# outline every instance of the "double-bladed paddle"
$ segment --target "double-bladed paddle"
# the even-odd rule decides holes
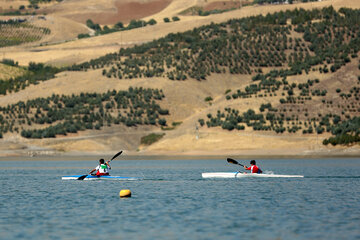
[[[243,166],[245,166],[239,163],[235,160],[230,158],[227,158],[227,162],[238,165]]]
[[[112,157],[108,162],[110,162],[117,157],[122,154],[123,151],[121,151],[119,152]]]
[[[116,154],[108,161],[106,162],[110,162],[117,157],[122,154],[122,151],[121,151]],[[88,174],[80,176],[77,180],[83,180],[90,174]]]
[[[245,166],[239,163],[235,160],[230,158],[227,158],[227,162],[238,165],[243,166]],[[235,176],[235,178],[238,173],[243,173],[240,171],[238,171]]]

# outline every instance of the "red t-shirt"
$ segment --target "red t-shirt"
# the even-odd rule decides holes
[[[251,173],[259,173],[259,169],[256,165],[252,165],[254,166],[251,166],[245,169],[247,170],[251,170]]]

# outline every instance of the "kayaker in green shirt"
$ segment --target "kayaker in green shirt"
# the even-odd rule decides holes
[[[96,171],[96,176],[98,176],[109,175],[109,171],[111,168],[110,163],[109,165],[109,161],[105,163],[104,159],[100,159],[99,161],[99,165],[88,174],[91,174]]]

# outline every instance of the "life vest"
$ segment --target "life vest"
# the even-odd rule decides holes
[[[99,165],[98,165],[96,169],[97,169],[97,171],[96,175],[108,175],[109,173],[109,169],[107,165],[105,164],[101,164]]]

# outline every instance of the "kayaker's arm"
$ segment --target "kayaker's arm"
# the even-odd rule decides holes
[[[111,168],[111,167],[109,163],[111,161],[107,161],[106,164],[107,165],[110,170]]]
[[[92,170],[88,173],[91,174],[92,174],[95,170],[96,172],[96,168]]]

